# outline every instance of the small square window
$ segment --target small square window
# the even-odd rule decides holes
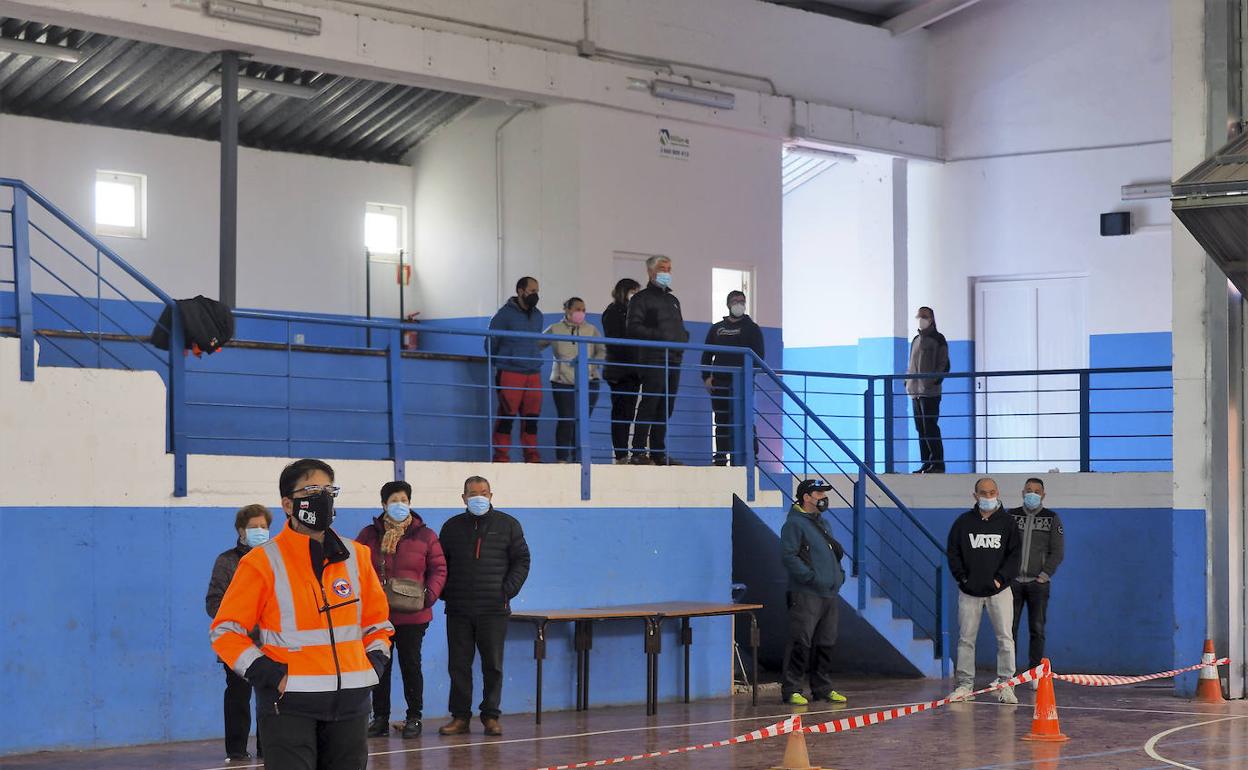
[[[405,207],[392,205],[369,203],[366,207],[364,226],[365,247],[371,257],[384,261],[397,261],[404,248],[404,237]]]
[[[111,171],[97,171],[95,186],[95,231],[98,235],[131,238],[146,238],[146,175]]]

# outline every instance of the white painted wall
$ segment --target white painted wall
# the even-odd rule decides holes
[[[675,287],[688,320],[711,321],[723,313],[710,296],[711,267],[751,267],[755,269],[757,321],[770,327],[781,324],[779,142],[768,138],[582,105],[561,105],[521,114],[503,132],[504,228],[503,297],[511,295],[516,278],[531,273],[542,283],[543,309],[552,313],[567,296],[582,296],[595,313],[607,305],[614,281],[613,252],[665,254],[674,260]],[[416,272],[422,318],[490,316],[497,308],[494,131],[511,111],[483,104],[420,146],[414,158]],[[686,162],[659,157],[660,128],[691,139],[691,157]]]
[[[1131,209],[1137,225],[1169,225],[1170,217],[1165,199],[1125,204],[1119,199],[1122,184],[1170,179],[1170,154],[1169,139],[1169,8],[1165,0],[986,0],[936,28],[932,34],[932,119],[945,124],[948,164],[909,164],[909,306],[930,305],[936,309],[942,331],[952,340],[972,337],[970,284],[974,277],[1074,272],[1090,276],[1089,334],[1170,330],[1170,242],[1164,230],[1114,238],[1099,237],[1099,213]],[[1114,145],[1115,149],[1079,150]]]
[[[893,166],[891,158],[863,153],[857,163],[839,163],[783,198],[784,284],[788,288],[784,311],[785,346],[791,348],[857,344],[860,338],[893,336],[894,306],[893,216]]]
[[[101,169],[147,174],[148,234],[147,239],[103,238],[109,246],[173,297],[218,295],[218,146],[213,142],[0,114],[0,174],[24,180],[89,229],[93,224],[95,171]],[[242,307],[364,315],[363,215],[367,201],[411,206],[412,184],[410,170],[404,166],[346,161],[241,148],[239,156],[238,305]],[[390,272],[374,278],[394,283]],[[44,283],[37,288],[67,293]]]

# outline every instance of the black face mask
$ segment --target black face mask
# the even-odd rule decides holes
[[[293,508],[292,515],[297,521],[313,531],[322,532],[328,529],[332,523],[335,516],[333,499],[328,493],[322,493],[309,497],[292,499]]]
[[[826,497],[816,501],[816,507],[819,512],[826,512],[829,506],[829,501]]]
[[[530,310],[536,307],[539,301],[539,295],[537,292],[530,294],[523,298],[523,304]]]

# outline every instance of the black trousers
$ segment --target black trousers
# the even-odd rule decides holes
[[[500,709],[504,645],[508,621],[508,615],[463,615],[447,614],[448,670],[450,680],[449,711],[453,718],[469,719],[472,713],[473,679],[472,665],[476,654],[480,653],[483,684],[483,697],[478,709],[482,718],[497,718],[502,714]]]
[[[279,714],[261,716],[265,770],[365,770],[368,760],[366,735],[368,719],[367,715],[341,721],[320,721],[312,718]]]
[[[551,382],[552,394],[558,417],[556,432],[556,460],[570,460],[576,457],[577,440],[576,397],[574,385]],[[590,380],[588,395],[590,414],[598,401],[600,384],[600,380]]]
[[[667,421],[673,413],[680,379],[680,361],[671,361],[666,371],[662,368],[648,368],[641,370],[641,396],[633,438],[633,454],[644,454],[648,451],[652,460],[666,460],[666,441]]]
[[[252,687],[245,679],[239,676],[230,668],[222,663],[226,676],[226,684],[223,701],[224,705],[225,747],[227,755],[241,755],[247,753],[249,736],[251,731]],[[257,746],[260,747],[259,728],[259,720],[257,720]]]
[[[398,658],[404,694],[407,705],[406,719],[422,719],[423,709],[422,644],[428,628],[426,624],[396,624],[392,651],[379,682],[372,690],[372,710],[374,718],[388,719],[391,713],[391,696],[393,659]]]
[[[919,439],[920,458],[927,469],[943,472],[945,469],[943,443],[938,422],[940,414],[941,396],[920,396],[912,399],[914,420]]]
[[[611,390],[611,425],[612,445],[615,459],[626,459],[629,455],[629,437],[637,412],[640,384],[640,378],[635,374],[630,374],[609,382]]]
[[[1025,582],[1011,581],[1014,608],[1013,631],[1016,651],[1020,648],[1018,641],[1018,632],[1023,609],[1025,605],[1029,618],[1028,669],[1039,665],[1044,656],[1045,640],[1045,625],[1051,586],[1049,582],[1041,583],[1037,581]]]
[[[831,664],[833,648],[837,639],[839,608],[839,597],[824,597],[804,591],[790,591],[787,596],[789,619],[789,637],[783,669],[782,695],[786,700],[791,694],[803,692],[808,680],[813,699],[824,700],[832,690]]]

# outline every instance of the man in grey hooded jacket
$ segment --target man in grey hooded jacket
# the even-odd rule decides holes
[[[789,576],[788,604],[789,618],[789,641],[784,661],[782,695],[785,703],[804,706],[809,702],[802,693],[808,678],[813,700],[843,704],[847,699],[831,688],[831,653],[837,637],[839,590],[846,577],[840,563],[845,551],[831,533],[831,524],[821,516],[828,506],[827,491],[832,488],[818,479],[806,479],[797,486],[794,503],[781,530],[782,562]]]
[[[943,377],[914,377],[906,379],[906,392],[912,399],[914,421],[918,435],[922,465],[915,473],[945,473],[943,443],[938,423],[940,411]],[[912,339],[907,375],[942,374],[950,371],[947,339],[937,330],[933,309],[923,306],[917,311],[918,334]]]

